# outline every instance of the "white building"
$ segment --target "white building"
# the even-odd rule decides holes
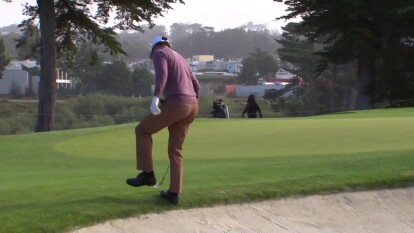
[[[39,76],[33,76],[30,81],[29,73],[22,69],[22,65],[29,68],[33,68],[37,66],[36,61],[11,61],[8,66],[6,66],[1,79],[0,80],[0,94],[5,95],[10,94],[11,89],[13,84],[20,88],[21,93],[26,93],[24,92],[30,87],[32,87],[33,94],[37,94],[38,90],[38,85],[40,78]]]
[[[242,64],[241,61],[227,61],[225,67],[226,70],[230,73],[236,74],[240,73],[242,68]]]
[[[68,76],[68,73],[62,70],[57,69],[57,77],[56,81],[57,85],[57,89],[63,88],[66,89],[73,89],[74,87],[72,79],[71,80]]]
[[[31,79],[27,71],[23,70],[22,65],[28,68],[32,68],[36,67],[40,68],[36,62],[27,60],[25,61],[11,61],[8,66],[6,66],[3,72],[3,76],[0,80],[0,95],[9,95],[13,84],[17,86],[23,94],[31,87],[33,94],[38,94],[38,89],[40,80],[40,76],[32,76]],[[59,70],[57,70],[57,76],[56,78],[57,88],[73,88],[72,80],[68,77],[67,73]]]
[[[282,68],[279,68],[277,72],[275,74],[277,79],[282,79],[289,80],[293,78],[297,77],[297,75],[291,73]]]
[[[232,74],[240,73],[241,71],[242,65],[241,60],[224,60],[220,59],[222,60],[218,60],[210,61],[206,62],[205,67],[205,68],[215,70],[227,70],[228,73],[234,73]]]

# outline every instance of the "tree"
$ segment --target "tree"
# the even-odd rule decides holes
[[[10,62],[10,58],[5,48],[4,41],[2,37],[0,35],[0,79],[2,78],[3,72],[5,68],[9,63]]]
[[[298,100],[303,108],[302,111],[309,113],[313,112],[318,113],[322,111],[334,112],[344,110],[350,100],[350,96],[349,85],[353,82],[356,75],[354,63],[341,65],[331,64],[320,74],[317,73],[317,67],[319,63],[319,58],[318,53],[322,47],[318,41],[311,42],[308,38],[301,34],[297,29],[300,23],[290,23],[283,27],[283,32],[281,38],[276,40],[282,47],[278,49],[278,54],[283,68],[297,75],[304,80],[305,85],[294,86],[295,95],[303,95],[298,98],[290,98],[290,104],[294,105],[294,100]]]
[[[319,60],[316,51],[315,44],[310,41],[304,36],[297,31],[299,24],[297,23],[290,23],[283,27],[282,26],[283,32],[280,39],[276,40],[282,47],[277,50],[281,62],[284,69],[288,70],[304,80],[305,85],[299,85],[299,82],[293,82],[296,84],[291,84],[282,90],[266,93],[265,97],[276,104],[272,104],[273,108],[278,111],[285,111],[289,114],[300,115],[312,114],[323,105],[323,102],[318,102],[318,95],[324,94],[323,93],[322,87],[315,78],[316,74],[316,69]],[[284,93],[290,91],[294,94],[286,97]]]
[[[97,46],[87,42],[80,45],[80,48],[76,54],[73,59],[67,60],[67,56],[62,56],[59,60],[59,67],[64,70],[69,72],[71,77],[78,82],[79,87],[84,93],[93,92],[97,91],[97,87],[96,82],[100,72],[99,71],[103,66],[103,60],[99,54]]]
[[[283,27],[282,28],[283,32],[280,39],[277,39],[277,41],[282,47],[277,50],[278,55],[281,60],[283,65],[285,69],[289,69],[289,66],[294,66],[290,69],[296,74],[308,81],[312,79],[317,75],[315,71],[318,64],[318,57],[316,54],[317,50],[315,48],[314,44],[309,41],[306,37],[297,32],[298,23],[290,23]]]
[[[254,24],[253,22],[249,22],[245,25],[243,25],[238,28],[240,28],[244,29],[248,31],[266,31],[268,30],[265,24]]]
[[[37,124],[36,122],[35,132],[49,131],[53,129],[55,116],[56,95],[57,91],[56,87],[57,67],[56,63],[57,52],[55,35],[56,31],[55,13],[54,2],[50,0],[38,0],[38,10],[35,11],[39,14],[40,31],[41,35],[41,53],[40,64],[41,68],[40,73],[39,98]],[[32,23],[27,23],[26,29],[33,25]]]
[[[53,129],[56,98],[56,59],[57,53],[64,50],[71,51],[76,51],[76,45],[90,38],[95,43],[104,45],[108,49],[111,54],[125,53],[120,44],[116,39],[116,34],[115,29],[124,30],[133,30],[142,31],[143,29],[139,23],[145,21],[152,27],[155,26],[151,18],[161,16],[166,10],[172,9],[171,4],[176,2],[185,3],[181,0],[162,0],[152,1],[136,0],[114,1],[88,0],[83,1],[77,0],[37,0],[37,5],[31,6],[26,3],[24,13],[31,17],[18,25],[26,29],[35,24],[37,18],[39,18],[41,38],[41,57],[40,61],[41,73],[38,112],[38,117],[36,125],[35,132],[49,131]],[[100,26],[108,24],[110,17],[113,12],[115,16],[113,26],[108,27]],[[7,2],[11,2],[11,0],[3,0]]]
[[[17,53],[16,44],[16,40],[18,40],[21,36],[21,34],[14,32],[9,32],[11,33],[3,34],[2,36],[4,43],[6,49],[11,58],[13,58],[18,57]]]
[[[151,89],[151,85],[154,84],[155,80],[154,76],[151,72],[146,69],[139,68],[134,70],[132,74],[132,85],[134,96],[149,96],[152,94]]]
[[[258,75],[257,66],[256,68],[255,62],[253,58],[252,58],[249,57],[244,59],[243,58],[241,71],[237,78],[237,82],[243,84],[249,85],[249,84],[253,85],[257,84],[259,78]]]
[[[177,40],[185,38],[195,33],[197,33],[203,31],[202,25],[200,24],[195,23],[193,24],[173,23],[170,27],[170,40],[173,42],[177,41]]]
[[[355,59],[358,65],[358,85],[355,87],[358,92],[358,98],[357,109],[365,109],[375,107],[375,85],[377,77],[377,68],[378,62],[387,46],[396,43],[400,43],[406,38],[412,38],[414,34],[411,28],[414,22],[414,5],[411,1],[399,0],[389,0],[379,1],[375,0],[357,1],[340,0],[332,1],[314,1],[282,0],[273,0],[279,2],[284,2],[288,7],[288,14],[279,18],[289,20],[300,16],[303,20],[300,24],[300,29],[302,33],[312,40],[318,39],[323,41],[323,51],[319,54],[321,55],[320,72],[326,68],[329,62],[336,63],[341,63],[348,62]]]
[[[121,55],[119,58],[129,62],[135,62],[138,60],[144,59],[148,58],[151,50],[150,46],[148,46],[148,41],[150,41],[153,39],[144,41],[138,39],[137,34],[135,34],[135,38],[127,38],[129,39],[121,38],[119,39],[125,51],[128,51],[128,55]]]
[[[273,77],[277,69],[277,63],[274,57],[263,51],[259,49],[256,49],[255,52],[251,53],[249,57],[243,59],[242,64],[243,66],[240,74],[237,78],[240,83],[253,85],[257,84],[258,80],[261,78],[265,79],[269,77]]]
[[[217,32],[206,30],[208,28],[204,28],[201,32],[191,34],[187,38],[183,38],[173,43],[173,48],[188,57],[195,55],[206,54],[213,55],[217,58],[228,58],[232,59],[236,58],[240,58],[248,56],[258,48],[263,51],[270,51],[270,53],[274,52],[278,45],[274,38],[269,33],[269,31],[246,31],[240,28],[223,30],[224,31]]]
[[[18,48],[18,51],[17,51],[19,59],[23,60],[30,59],[39,60],[40,58],[40,32],[39,30],[36,26],[32,25],[25,30],[24,30],[23,34],[17,41],[16,48]]]
[[[122,60],[130,62],[135,62],[140,59],[148,58],[152,47],[149,46],[149,41],[151,41],[157,36],[163,35],[167,35],[167,31],[165,26],[161,25],[157,25],[151,28],[145,27],[145,33],[136,32],[130,33],[132,32],[122,32],[118,34],[119,40],[122,45],[122,48],[129,53],[126,55],[121,54],[120,57]]]
[[[128,68],[125,62],[120,60],[115,60],[110,63],[104,65],[102,70],[101,70],[100,74],[96,79],[96,84],[98,89],[104,91],[105,93],[117,95],[128,96],[132,96],[132,80],[131,73]]]
[[[382,59],[378,70],[380,75],[377,84],[378,101],[382,101],[389,102],[390,106],[396,107],[403,106],[414,106],[414,44],[408,47],[397,43],[388,48]]]

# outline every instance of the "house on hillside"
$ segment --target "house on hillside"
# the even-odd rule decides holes
[[[187,59],[189,64],[193,71],[193,72],[197,72],[200,70],[204,69],[221,71],[225,70],[229,73],[235,74],[240,73],[242,65],[241,60],[241,59],[234,60],[222,59],[214,59],[214,55],[194,55],[191,59]]]
[[[191,60],[193,61],[204,62],[213,61],[214,59],[214,55],[194,55]]]
[[[237,74],[239,74],[241,72],[242,66],[242,61],[240,60],[230,60],[225,62],[225,69],[226,69],[228,73]]]
[[[206,69],[207,63],[214,60],[214,55],[195,55],[191,57],[193,58],[187,59],[187,60],[193,72],[197,72],[202,69]]]
[[[237,74],[241,72],[242,64],[241,60],[229,60],[222,59],[218,60],[210,61],[206,62],[206,69],[215,70],[227,70],[228,73]]]

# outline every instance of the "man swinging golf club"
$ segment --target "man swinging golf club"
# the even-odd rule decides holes
[[[190,125],[196,117],[198,113],[198,100],[200,92],[200,84],[192,72],[186,60],[179,54],[171,49],[171,45],[166,37],[158,36],[151,42],[152,48],[150,57],[153,61],[155,72],[155,84],[154,95],[151,102],[150,109],[151,113],[138,124],[135,129],[136,139],[136,148],[137,170],[143,171],[134,178],[126,179],[127,184],[135,187],[156,185],[156,180],[153,169],[152,150],[152,135],[167,127],[169,132],[168,150],[168,154],[170,162],[170,185],[168,190],[161,190],[160,196],[177,206],[179,199],[178,194],[182,192],[183,172],[183,162],[182,147]],[[161,94],[165,98],[164,102],[160,107],[159,104]]]

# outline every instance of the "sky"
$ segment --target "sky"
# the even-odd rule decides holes
[[[271,0],[184,0],[185,4],[172,4],[173,9],[164,14],[164,17],[155,19],[155,23],[169,27],[173,23],[197,23],[203,26],[209,26],[214,27],[216,31],[237,27],[252,22],[255,24],[263,24],[267,26],[270,31],[281,31],[281,27],[287,23],[283,20],[275,20],[276,18],[285,14],[286,6],[282,3],[278,3]],[[36,4],[36,0],[26,0],[28,1],[14,0],[11,4],[0,0],[0,27],[16,24],[20,23],[25,17],[22,13],[22,4],[27,2],[30,4]]]

